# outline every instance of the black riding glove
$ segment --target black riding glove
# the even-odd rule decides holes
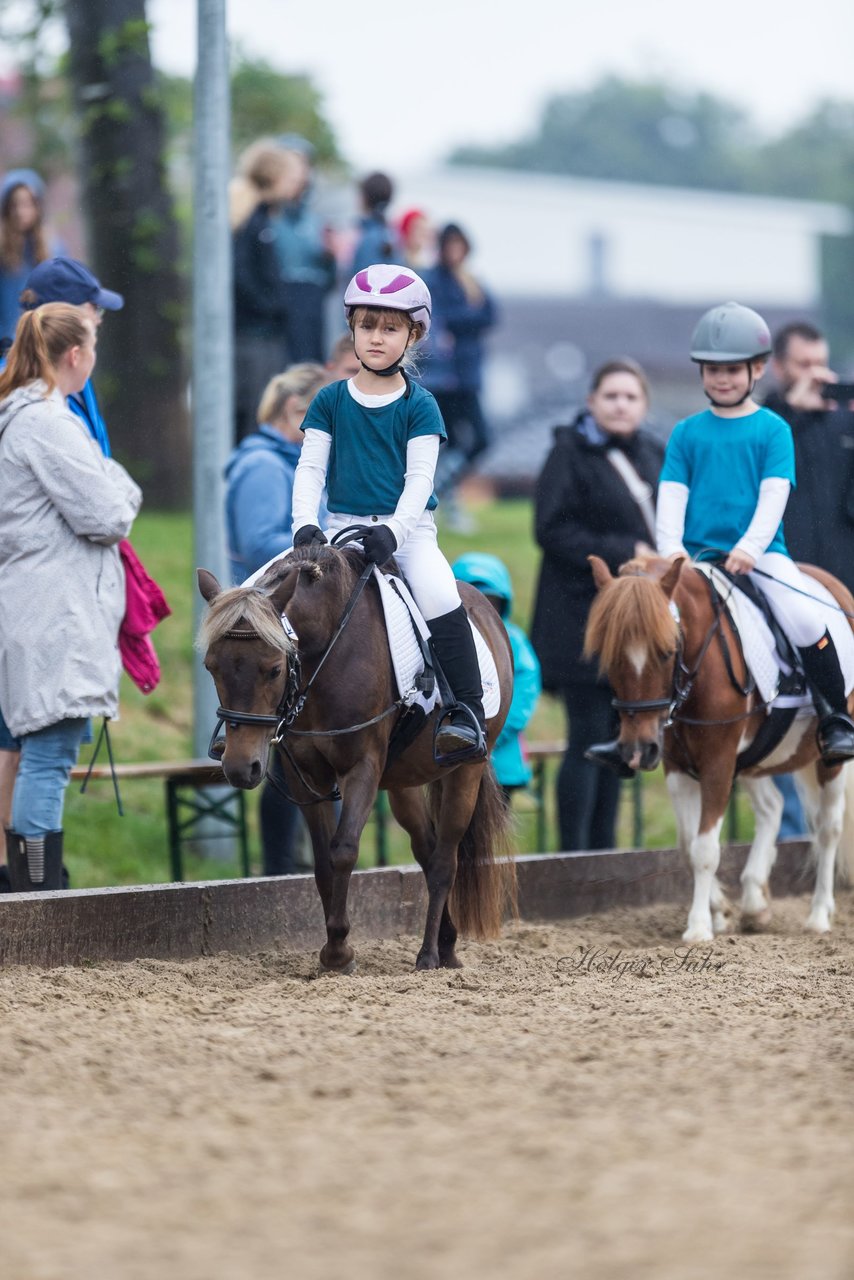
[[[382,565],[391,558],[397,549],[397,541],[392,531],[385,525],[379,525],[371,528],[363,535],[362,540],[365,556],[367,561],[376,565]]]
[[[315,525],[306,525],[297,530],[293,537],[293,544],[294,548],[306,546],[327,544],[328,540],[320,528]]]

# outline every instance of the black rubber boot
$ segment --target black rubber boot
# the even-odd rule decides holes
[[[38,837],[25,837],[6,828],[7,856],[11,891],[15,893],[52,890],[60,890],[65,888],[62,863],[63,831],[50,832]]]
[[[434,737],[434,753],[437,763],[449,765],[486,758],[486,724],[483,706],[483,691],[474,640],[464,606],[460,605],[457,609],[428,621],[433,649],[456,700],[454,704],[440,713]]]
[[[629,779],[635,776],[636,771],[627,765],[621,754],[618,739],[607,743],[591,745],[584,753],[584,759],[606,768],[617,774],[620,778]]]
[[[854,723],[848,713],[844,682],[835,645],[829,633],[825,632],[824,636],[814,645],[800,649],[806,677],[812,691],[817,712],[820,718],[817,730],[817,740],[822,760],[826,765],[836,765],[854,758]]]

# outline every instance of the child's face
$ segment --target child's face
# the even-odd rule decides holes
[[[402,321],[389,313],[377,312],[362,312],[356,319],[354,325],[354,343],[356,355],[369,370],[382,370],[395,363],[402,357],[410,341],[410,330]]]
[[[752,382],[759,378],[764,370],[764,361],[756,360],[752,362],[723,363],[703,362],[701,366],[702,387],[712,401],[720,407],[735,406],[739,405],[751,388]]]

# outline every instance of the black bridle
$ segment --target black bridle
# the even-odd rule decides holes
[[[337,785],[326,795],[319,793],[305,777],[285,740],[286,736],[306,738],[319,737],[335,737],[354,733],[372,726],[400,709],[405,703],[401,697],[381,712],[365,721],[335,729],[307,730],[294,729],[293,724],[303,710],[309,692],[348,622],[363,591],[374,570],[374,563],[369,561],[365,565],[349,597],[337,627],[312,675],[302,690],[302,669],[294,633],[294,648],[288,659],[288,674],[276,711],[269,714],[243,712],[217,706],[217,719],[208,748],[208,756],[220,762],[222,753],[215,751],[223,726],[274,726],[275,730],[270,742],[283,752],[302,786],[314,797],[307,801],[300,801],[288,794],[267,769],[266,780],[281,794],[293,803],[303,806],[342,798]],[[367,530],[367,526],[355,525],[341,530],[332,540],[332,546],[339,547],[359,540]],[[260,639],[259,633],[249,629],[236,629],[223,633],[223,638],[241,640]]]

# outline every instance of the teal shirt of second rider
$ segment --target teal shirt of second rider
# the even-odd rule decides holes
[[[706,410],[681,421],[675,427],[668,443],[660,482],[672,481],[686,486],[690,490],[685,519],[684,548],[694,557],[712,547],[726,552],[744,536],[754,514],[762,480],[779,477],[795,485],[794,449],[791,429],[785,421],[770,410],[760,408],[748,416],[725,418]],[[781,523],[767,551],[787,554]]]

